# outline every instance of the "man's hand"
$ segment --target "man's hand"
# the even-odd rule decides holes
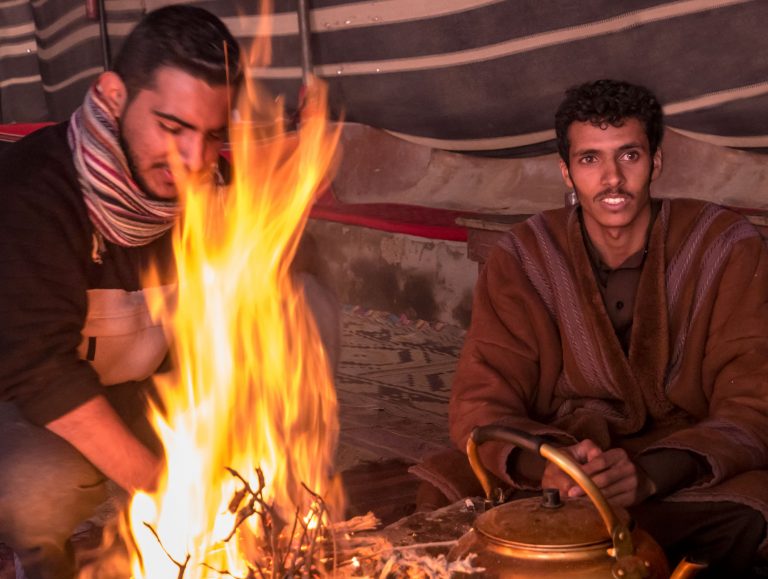
[[[642,470],[637,467],[629,458],[625,450],[616,448],[603,451],[591,440],[586,439],[577,444],[560,449],[572,456],[576,462],[580,463],[583,471],[589,476],[608,501],[622,507],[630,506],[640,503],[655,492],[653,483]],[[585,495],[583,490],[567,475],[553,463],[548,463],[542,477],[542,488],[557,488],[563,497],[576,497]]]

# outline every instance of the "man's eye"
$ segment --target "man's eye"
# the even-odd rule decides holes
[[[591,164],[595,162],[596,162],[597,158],[593,155],[584,155],[586,156],[582,156],[579,160],[580,163],[585,164]]]
[[[166,123],[160,122],[159,125],[162,130],[171,134],[176,135],[180,133],[181,129],[178,125],[171,125]]]
[[[624,154],[622,158],[629,161],[636,161],[640,156],[638,152],[636,151],[629,151]]]

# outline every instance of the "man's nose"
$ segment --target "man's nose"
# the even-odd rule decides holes
[[[618,162],[614,160],[609,160],[604,164],[603,175],[603,182],[607,187],[616,188],[624,183],[624,175]]]
[[[208,163],[206,162],[207,154],[207,142],[203,135],[193,134],[188,137],[183,144],[181,151],[182,159],[187,170],[192,173],[197,173],[203,170]]]

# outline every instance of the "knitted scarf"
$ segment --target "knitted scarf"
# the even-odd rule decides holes
[[[97,231],[106,239],[118,245],[132,247],[146,245],[159,237],[173,226],[181,210],[177,200],[154,199],[147,196],[132,178],[127,159],[119,141],[119,125],[103,98],[93,84],[86,95],[83,105],[72,114],[67,138],[73,155],[89,216]]]

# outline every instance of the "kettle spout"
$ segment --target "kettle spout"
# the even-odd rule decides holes
[[[695,576],[700,571],[707,567],[707,563],[698,563],[690,561],[685,557],[677,566],[671,575],[669,579],[687,579]]]

